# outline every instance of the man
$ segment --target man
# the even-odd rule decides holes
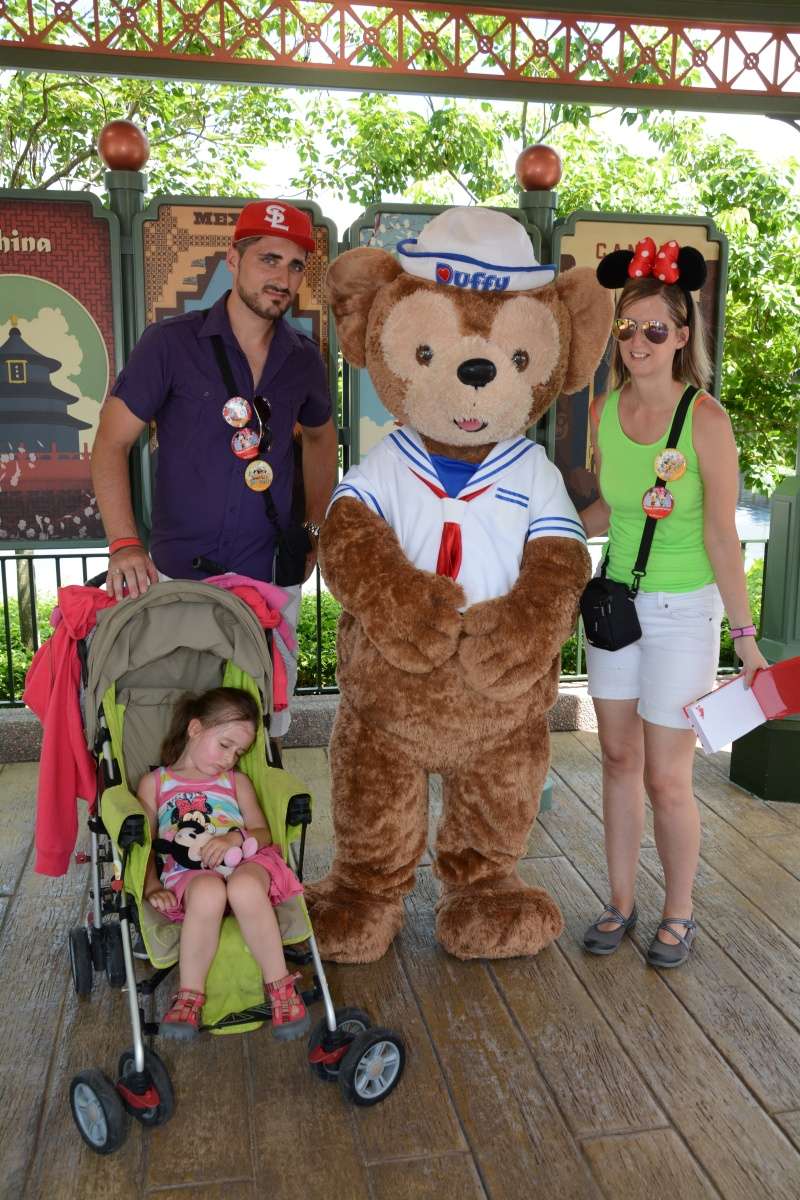
[[[324,365],[315,343],[282,320],[300,289],[308,253],[315,248],[309,215],[279,201],[259,201],[243,207],[226,258],[234,287],[207,311],[194,311],[153,324],[143,333],[103,407],[92,456],[93,482],[111,553],[107,589],[120,600],[126,585],[130,596],[138,596],[161,576],[199,579],[210,572],[193,569],[193,559],[200,557],[244,575],[271,582],[278,529],[289,525],[294,467],[292,436],[296,422],[301,426],[306,528],[311,544],[304,575],[307,579],[315,565],[318,532],[337,474],[337,442]],[[156,420],[159,452],[149,555],[139,540],[132,508],[128,468],[129,453],[150,421]],[[294,624],[300,598],[298,585],[283,613]],[[232,398],[220,363],[220,349],[237,388]],[[288,714],[275,717],[271,731],[278,737],[288,728]],[[297,665],[287,661],[290,695]]]

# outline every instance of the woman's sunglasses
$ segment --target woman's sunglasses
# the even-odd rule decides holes
[[[254,459],[260,454],[265,454],[270,450],[272,437],[269,421],[271,416],[271,406],[269,400],[265,397],[258,395],[253,398],[252,403],[241,397],[233,397],[225,403],[222,414],[226,422],[236,430],[231,439],[231,449],[236,456],[244,460]],[[256,416],[257,428],[251,428],[252,416]]]
[[[639,328],[646,338],[653,344],[663,344],[669,336],[669,326],[660,320],[652,320],[639,322],[634,319],[625,317],[617,317],[612,324],[612,335],[619,341],[627,341],[632,339]]]

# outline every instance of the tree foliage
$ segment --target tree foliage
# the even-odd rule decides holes
[[[223,195],[255,194],[258,169],[268,144],[284,142],[291,130],[293,112],[290,94],[277,89],[218,86],[173,81],[82,77],[29,72],[0,75],[0,187],[42,189],[51,187],[101,190],[105,169],[96,149],[97,134],[106,122],[120,118],[134,120],[148,135],[152,154],[147,167],[150,194],[194,192]]]
[[[579,209],[706,214],[727,234],[731,250],[721,397],[732,416],[747,484],[767,492],[794,462],[799,394],[790,377],[798,366],[797,331],[800,326],[800,201],[792,170],[769,167],[729,137],[709,138],[701,120],[632,110],[616,113],[624,127],[640,126],[651,138],[642,151],[609,138],[597,123],[598,112],[580,104],[542,105],[436,99],[412,102],[389,95],[365,92],[353,97],[337,93],[131,79],[104,79],[19,72],[0,76],[0,187],[102,189],[103,168],[94,143],[104,122],[125,115],[144,127],[151,142],[150,192],[254,195],[272,147],[293,147],[297,163],[282,192],[316,198],[325,193],[364,206],[399,196],[411,202],[516,204],[512,161],[523,144],[546,140],[561,152],[565,170],[558,191],[560,216]]]
[[[650,118],[645,126],[656,148],[646,158],[607,141],[591,131],[564,134],[558,139],[567,168],[558,192],[560,214],[582,208],[624,211],[688,213],[711,217],[729,240],[729,265],[720,397],[731,415],[747,487],[769,493],[787,469],[793,468],[800,408],[800,391],[791,377],[800,364],[797,333],[800,328],[800,199],[793,164],[783,168],[768,166],[728,136],[710,138],[698,118]]]

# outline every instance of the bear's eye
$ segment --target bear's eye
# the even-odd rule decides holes
[[[524,371],[528,365],[530,360],[528,353],[521,349],[517,349],[512,356],[512,361],[519,372]]]
[[[426,344],[420,344],[416,350],[416,361],[422,365],[428,365],[433,357],[433,352],[430,346]]]

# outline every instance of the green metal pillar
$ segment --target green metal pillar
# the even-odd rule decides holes
[[[778,486],[771,499],[770,530],[765,567],[759,647],[770,664],[800,655],[800,436],[799,432],[795,476],[784,479]],[[791,717],[766,723],[733,743],[730,770],[731,780],[766,800],[800,802],[800,718]]]
[[[557,181],[560,176],[560,162],[554,152],[546,146],[529,147],[521,153],[517,163],[517,177],[519,185],[519,206],[526,218],[528,225],[539,230],[541,237],[541,262],[550,262],[552,257],[552,239],[557,199],[557,195],[551,186],[542,188],[536,184]],[[552,407],[540,423],[536,431],[537,440],[545,444],[549,457],[553,462],[555,454],[555,411]],[[550,811],[553,806],[554,779],[548,772],[540,798],[540,812]]]
[[[110,209],[117,215],[120,225],[122,314],[124,359],[127,360],[137,341],[139,329],[136,301],[135,275],[136,265],[132,232],[134,215],[142,211],[147,184],[147,176],[139,170],[110,169],[104,174]],[[131,493],[136,521],[140,536],[147,544],[151,522],[151,477],[147,434],[143,434],[135,450],[130,456]]]
[[[529,226],[538,230],[541,236],[541,262],[546,263],[552,261],[553,232],[558,195],[554,189],[561,177],[561,160],[553,149],[544,145],[527,146],[519,155],[516,165],[520,209],[525,216]],[[551,462],[555,460],[556,413],[554,405],[539,423],[536,429],[536,441],[545,446]]]
[[[135,293],[135,270],[132,231],[134,215],[143,210],[147,179],[143,172],[127,170],[108,170],[105,175],[105,184],[111,209],[117,216],[120,224],[121,266],[123,318],[124,354],[126,361],[136,342],[138,336]]]
[[[557,201],[557,193],[553,190],[544,190],[540,191],[521,191],[519,195],[519,207],[525,213],[528,223],[540,231],[542,240],[541,245],[542,261],[549,261],[552,253],[552,239]]]

